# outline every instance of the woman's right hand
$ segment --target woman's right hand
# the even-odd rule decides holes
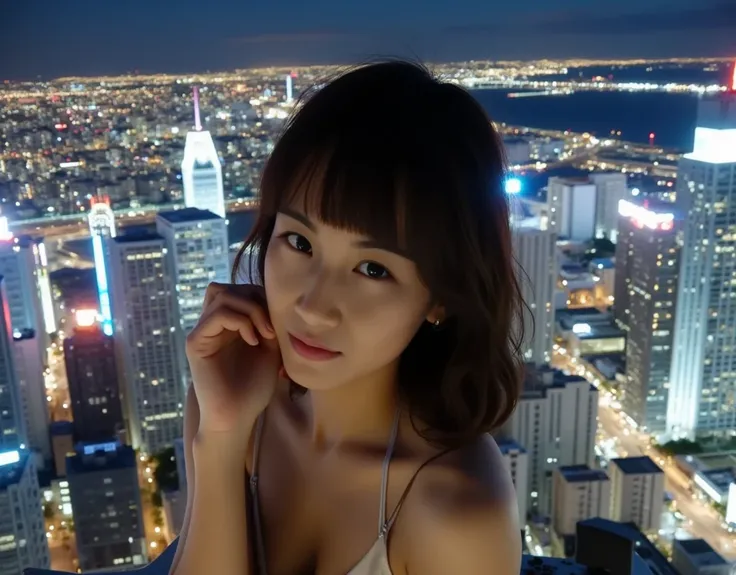
[[[275,334],[268,318],[263,287],[259,286],[211,283],[207,289],[203,311],[199,321],[186,339],[186,351],[200,412],[199,433],[232,433],[247,441],[255,421],[271,400],[275,389],[281,364],[281,358]]]

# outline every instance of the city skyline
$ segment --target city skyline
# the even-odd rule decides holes
[[[527,0],[504,6],[484,4],[476,0],[463,0],[450,6],[438,0],[423,4],[420,10],[410,3],[380,1],[363,6],[343,5],[333,0],[307,5],[285,0],[279,5],[242,5],[226,2],[204,13],[193,0],[175,3],[167,0],[153,4],[135,0],[118,9],[80,0],[71,3],[46,5],[41,12],[30,3],[7,5],[0,20],[0,49],[14,56],[0,62],[0,80],[50,78],[67,75],[119,74],[137,71],[144,73],[190,73],[272,65],[346,64],[389,54],[436,62],[471,59],[517,59],[579,57],[599,58],[701,56],[726,56],[736,54],[736,39],[731,32],[736,26],[736,4],[722,0],[679,0],[665,4],[659,0],[609,2],[605,10],[591,8],[579,0],[561,0],[552,9],[541,0]],[[69,25],[85,33],[69,34]]]

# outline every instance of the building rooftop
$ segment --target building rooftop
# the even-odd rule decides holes
[[[158,212],[157,217],[171,224],[186,223],[207,220],[223,220],[219,216],[208,210],[203,210],[192,207],[181,209]]]
[[[135,229],[128,229],[125,234],[115,236],[113,239],[114,242],[120,244],[126,244],[144,242],[163,241],[163,238],[159,235],[145,228],[137,228]]]
[[[625,337],[625,332],[619,328],[613,325],[588,325],[590,329],[587,333],[573,333],[574,336],[581,340],[602,339],[621,338]]]
[[[616,464],[623,473],[630,474],[663,473],[662,469],[648,456],[638,456],[640,457],[617,458],[611,460],[612,463]]]
[[[721,556],[703,539],[690,539],[688,540],[676,540],[675,544],[684,550],[688,554],[691,561],[699,566],[714,565],[724,565],[729,563]]]
[[[563,476],[566,481],[570,483],[596,481],[606,481],[610,479],[604,471],[596,469],[592,469],[586,465],[573,465],[571,466],[562,466],[558,468],[559,473]]]
[[[700,472],[699,475],[703,477],[709,483],[719,491],[723,493],[728,493],[731,483],[736,482],[736,477],[733,469],[729,467],[730,468],[722,468],[705,470]]]

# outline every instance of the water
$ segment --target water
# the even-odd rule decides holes
[[[647,144],[651,132],[655,133],[655,141],[659,145],[684,151],[692,150],[698,100],[696,95],[659,92],[654,93],[632,92],[579,92],[575,94],[519,98],[508,98],[509,90],[473,90],[473,95],[482,104],[494,121],[508,124],[563,131],[588,132],[599,137],[609,136],[612,130],[621,131],[620,139]]]

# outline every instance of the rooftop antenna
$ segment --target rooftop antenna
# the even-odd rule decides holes
[[[195,123],[195,131],[201,131],[202,127],[200,118],[199,97],[199,90],[197,86],[194,86],[193,89],[194,113]]]

